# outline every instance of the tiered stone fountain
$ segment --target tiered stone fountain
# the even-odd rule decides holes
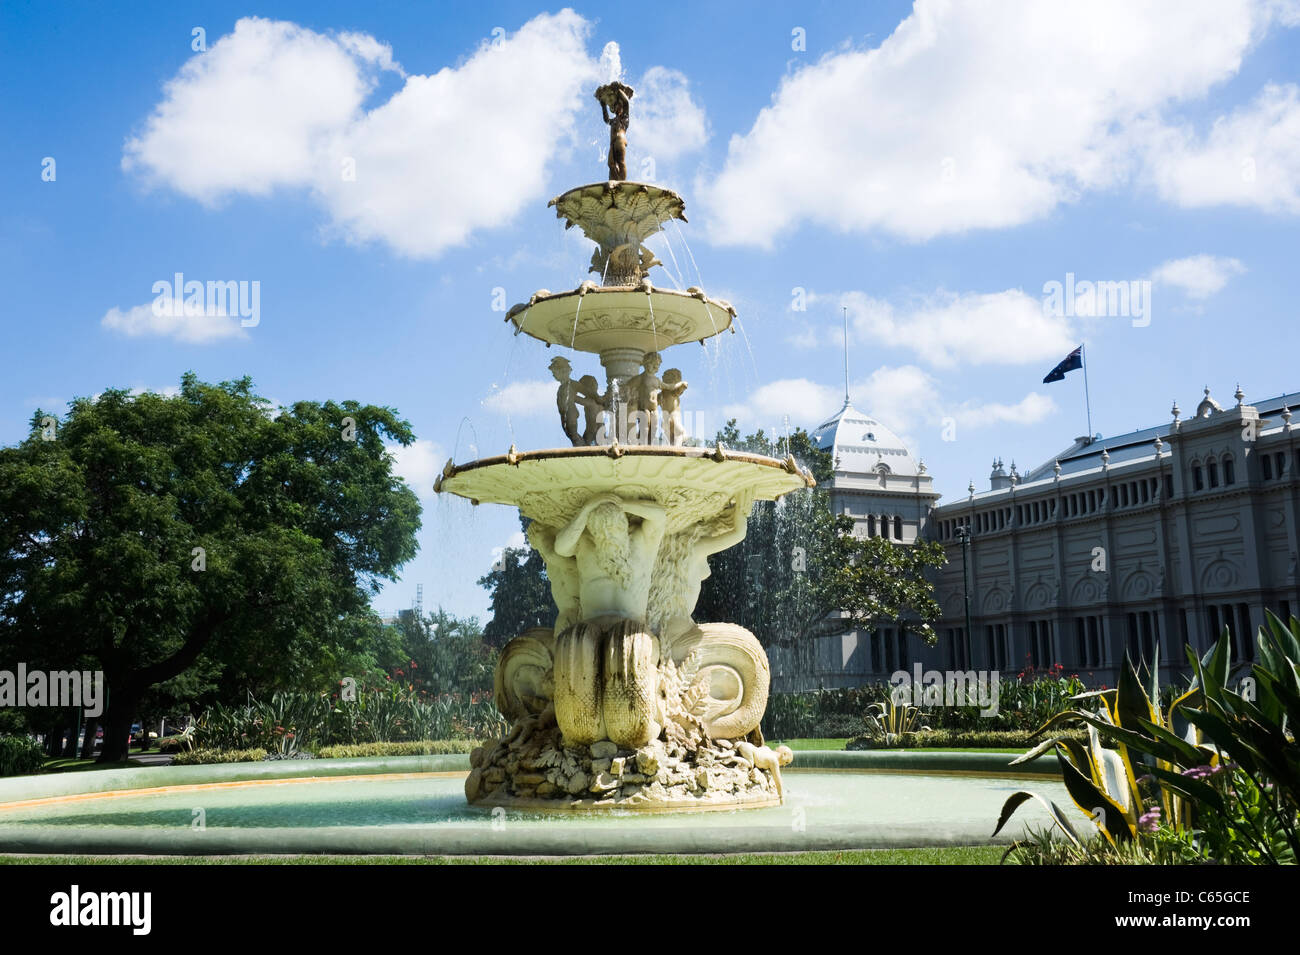
[[[690,617],[709,568],[707,557],[743,540],[751,505],[814,483],[795,461],[686,444],[680,403],[687,386],[675,368],[659,373],[662,349],[702,341],[731,327],[735,310],[694,287],[683,292],[655,288],[648,274],[658,262],[643,243],[673,218],[685,220],[682,197],[662,187],[625,181],[625,139],[632,89],[615,82],[596,91],[611,130],[608,181],[571,189],[551,202],[568,228],[577,225],[597,244],[590,270],[601,278],[565,292],[540,291],[506,315],[515,329],[553,345],[598,355],[607,377],[604,391],[590,374],[573,381],[569,359],[553,358],[558,410],[569,447],[506,454],[446,467],[435,488],[473,500],[513,505],[531,520],[527,539],[542,554],[559,616],[553,629],[534,629],[511,640],[502,650],[495,677],[497,706],[513,725],[505,737],[474,752],[465,793],[471,804],[536,808],[710,809],[781,804],[780,766],[790,761],[790,750],[766,748],[758,728],[769,696],[770,670],[764,650],[750,631],[731,623],[695,623]]]

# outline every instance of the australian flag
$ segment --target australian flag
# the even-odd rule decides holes
[[[1064,359],[1043,379],[1043,383],[1049,383],[1064,380],[1066,374],[1070,371],[1082,368],[1082,345],[1073,351]]]

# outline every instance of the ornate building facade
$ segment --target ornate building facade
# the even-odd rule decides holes
[[[1080,438],[1051,460],[1022,474],[995,461],[988,491],[970,487],[966,498],[939,506],[923,467],[906,452],[877,456],[892,469],[881,476],[868,453],[843,453],[831,488],[832,506],[855,517],[897,512],[912,535],[939,540],[949,557],[935,581],[942,614],[934,647],[890,628],[820,640],[815,672],[779,677],[776,688],[858,685],[920,662],[930,668],[1017,671],[1059,663],[1097,684],[1113,685],[1125,655],[1150,661],[1158,651],[1165,674],[1186,670],[1185,644],[1203,652],[1226,625],[1233,636],[1235,659],[1249,660],[1266,611],[1300,614],[1300,428],[1293,429],[1291,409],[1300,399],[1296,392],[1250,406],[1238,388],[1233,406],[1221,407],[1208,390],[1192,416],[1185,419],[1176,404],[1166,424],[1112,437]],[[848,407],[817,431],[822,447],[855,446],[860,421],[873,420]],[[902,447],[890,431],[876,424],[875,433]]]

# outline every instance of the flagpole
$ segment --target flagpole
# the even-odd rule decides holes
[[[845,384],[845,406],[847,407],[849,403],[849,376],[848,353],[848,327],[847,306],[842,306],[843,319],[844,325],[844,362]]]
[[[1087,413],[1088,429],[1088,443],[1091,444],[1094,439],[1094,432],[1091,424],[1090,395],[1088,381],[1086,354],[1086,344],[1081,344],[1080,348],[1085,384],[1085,400]]]

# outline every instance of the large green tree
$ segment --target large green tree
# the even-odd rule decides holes
[[[249,687],[292,685],[309,677],[322,660],[352,653],[373,624],[368,600],[415,552],[420,509],[416,496],[393,471],[385,440],[409,444],[415,436],[393,410],[354,402],[300,402],[274,413],[247,378],[212,386],[187,373],[176,396],[112,390],[74,401],[65,419],[52,426],[38,410],[27,440],[0,450],[0,645],[5,655],[58,668],[86,663],[103,670],[109,694],[103,760],[123,758],[130,724],[149,689],[193,671],[229,677]]]

